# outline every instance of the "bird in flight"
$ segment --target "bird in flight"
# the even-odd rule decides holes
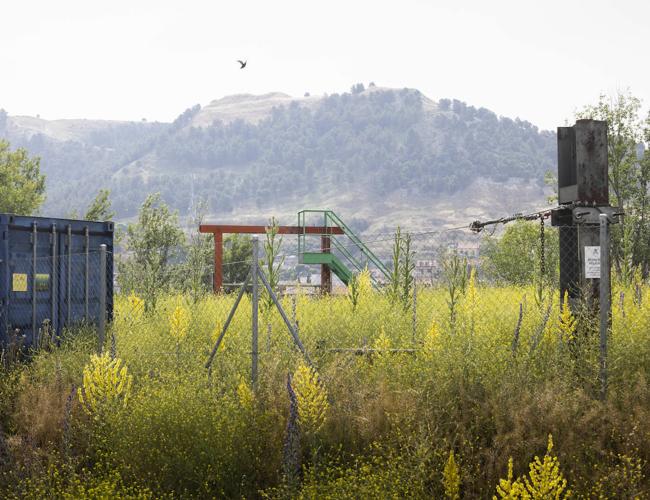
[[[244,69],[246,67],[247,63],[247,61],[245,61],[237,60],[237,62],[241,65],[240,68],[240,69]]]

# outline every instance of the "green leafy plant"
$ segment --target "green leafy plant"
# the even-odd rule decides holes
[[[265,239],[263,248],[264,254],[264,258],[262,262],[263,271],[272,290],[276,293],[280,278],[280,270],[284,262],[284,256],[280,256],[280,250],[282,243],[282,236],[279,236],[279,223],[273,216],[266,228]],[[264,290],[262,294],[263,298],[263,309],[268,312],[273,306],[273,301],[267,290]]]
[[[392,249],[392,259],[387,292],[392,302],[400,302],[404,310],[408,310],[411,305],[411,296],[413,288],[415,282],[413,274],[415,268],[414,253],[412,249],[412,238],[409,232],[403,235],[400,227],[398,226],[395,233]]]
[[[456,323],[459,305],[461,297],[465,292],[468,280],[467,271],[467,260],[454,253],[445,255],[442,259],[443,276],[447,292],[447,304],[449,312],[449,321],[453,331]]]

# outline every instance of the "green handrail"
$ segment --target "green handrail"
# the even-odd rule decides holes
[[[365,266],[352,254],[348,247],[342,244],[329,232],[327,228],[332,227],[336,227],[340,228],[350,241],[364,254],[368,261],[375,265],[386,278],[389,278],[389,272],[380,260],[342,220],[337,214],[330,210],[324,210],[306,209],[298,213],[298,225],[302,229],[299,234],[298,251],[300,255],[307,251],[306,244],[306,216],[310,213],[321,214],[323,218],[323,225],[326,231],[320,235],[330,235],[330,242],[333,248],[339,251],[350,263],[358,271],[362,271]],[[374,278],[372,282],[377,282]]]
[[[356,259],[349,250],[336,239],[331,237],[331,242],[334,248],[341,252],[353,265],[359,271],[363,270],[364,265]]]
[[[331,210],[326,210],[327,214],[335,224],[339,226],[350,239],[383,274],[386,278],[390,278],[390,273],[379,259],[375,255],[347,225]]]

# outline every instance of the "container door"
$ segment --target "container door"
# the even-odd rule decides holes
[[[7,300],[7,323],[8,341],[28,345],[32,345],[52,335],[53,328],[57,327],[58,313],[56,304],[57,268],[57,242],[56,226],[48,227],[40,227],[35,223],[30,230],[23,228],[10,228],[8,248],[8,272],[6,278],[8,291]]]
[[[61,331],[65,328],[69,328],[86,323],[96,323],[99,314],[100,270],[99,247],[94,248],[95,239],[87,225],[80,231],[78,227],[68,225],[60,235],[60,246],[63,250],[60,256],[59,277],[59,287],[58,291],[60,296],[58,313]]]

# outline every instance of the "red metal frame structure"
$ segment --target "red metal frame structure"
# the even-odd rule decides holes
[[[214,270],[213,289],[215,293],[221,291],[223,286],[223,234],[265,234],[268,227],[257,225],[225,225],[201,224],[198,230],[202,233],[210,233],[214,235]],[[344,234],[343,230],[339,227],[307,226],[303,227],[297,226],[279,226],[278,231],[279,234],[309,234],[321,236],[321,252],[330,252],[330,235],[340,235]],[[332,280],[331,279],[331,269],[326,265],[321,265],[321,291],[324,293],[331,293]]]

